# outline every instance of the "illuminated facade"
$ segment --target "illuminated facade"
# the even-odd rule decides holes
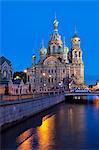
[[[70,52],[67,46],[66,47],[65,39],[62,41],[61,37],[58,31],[58,22],[56,18],[55,18],[53,23],[54,29],[53,33],[51,35],[50,39],[48,43],[48,46],[47,50],[44,46],[44,42],[42,42],[42,46],[40,50],[40,58],[38,64],[36,64],[36,57],[34,54],[32,57],[32,67],[28,68],[27,71],[27,80],[30,84],[31,82],[32,90],[35,90],[39,92],[42,91],[46,91],[64,86],[64,88],[67,84],[68,82],[69,87],[75,87],[84,83],[84,66],[82,58],[82,51],[80,47],[80,38],[77,34],[77,32],[75,32],[73,37],[71,39],[71,48]]]

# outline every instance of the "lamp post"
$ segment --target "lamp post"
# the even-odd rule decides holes
[[[44,87],[45,83],[44,82],[46,73],[45,75],[45,72],[42,73],[43,77],[43,93],[44,91]]]

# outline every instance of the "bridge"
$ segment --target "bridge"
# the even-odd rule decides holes
[[[69,93],[66,93],[63,95],[68,96],[99,96],[99,92],[73,92]]]

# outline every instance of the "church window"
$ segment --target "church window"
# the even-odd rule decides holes
[[[50,77],[48,80],[49,84],[50,82]]]
[[[16,94],[18,94],[18,89],[16,89]]]
[[[7,72],[5,70],[4,72],[4,78],[8,77],[7,76]]]
[[[65,73],[65,69],[63,69],[63,73]]]
[[[79,57],[81,57],[81,53],[79,51]]]
[[[42,78],[40,80],[42,83]]]
[[[58,53],[60,53],[60,45],[58,48]]]
[[[77,57],[77,51],[75,51],[74,56],[76,59]]]
[[[55,46],[53,46],[53,54],[55,54]]]
[[[28,83],[30,80],[29,75],[28,77]]]
[[[53,69],[51,72],[53,73]]]

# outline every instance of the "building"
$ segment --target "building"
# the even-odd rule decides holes
[[[9,89],[9,94],[12,95],[20,95],[31,94],[31,91],[29,91],[29,84],[24,84],[23,80],[16,79],[16,80],[11,81],[13,80],[9,81],[8,85]]]
[[[47,50],[44,46],[44,42],[42,42],[42,46],[40,50],[40,58],[38,64],[36,64],[36,57],[34,54],[32,57],[32,65],[31,67],[27,69],[27,82],[31,83],[32,89],[34,91],[36,90],[37,92],[44,91],[56,90],[64,87],[65,88],[71,88],[80,86],[84,84],[84,64],[82,58],[82,51],[80,47],[80,38],[77,33],[76,31],[71,39],[71,47],[70,52],[65,42],[65,39],[62,41],[61,37],[58,31],[58,21],[55,17],[53,24],[54,28],[52,35],[51,33],[50,41],[49,39]]]
[[[8,94],[12,95],[16,95],[29,94],[31,93],[30,84],[25,84],[24,85],[23,80],[19,79],[15,78],[17,79],[13,79],[13,73],[11,61],[6,58],[3,56],[1,57],[0,58],[0,94],[4,94],[8,95]]]
[[[8,84],[8,83],[12,78],[12,65],[10,61],[6,58],[3,56],[1,57],[0,58],[0,94],[4,94],[5,93],[5,89]]]
[[[1,57],[0,58],[0,83],[7,83],[8,81],[12,79],[12,66],[11,61],[8,60],[8,59],[3,56]]]

